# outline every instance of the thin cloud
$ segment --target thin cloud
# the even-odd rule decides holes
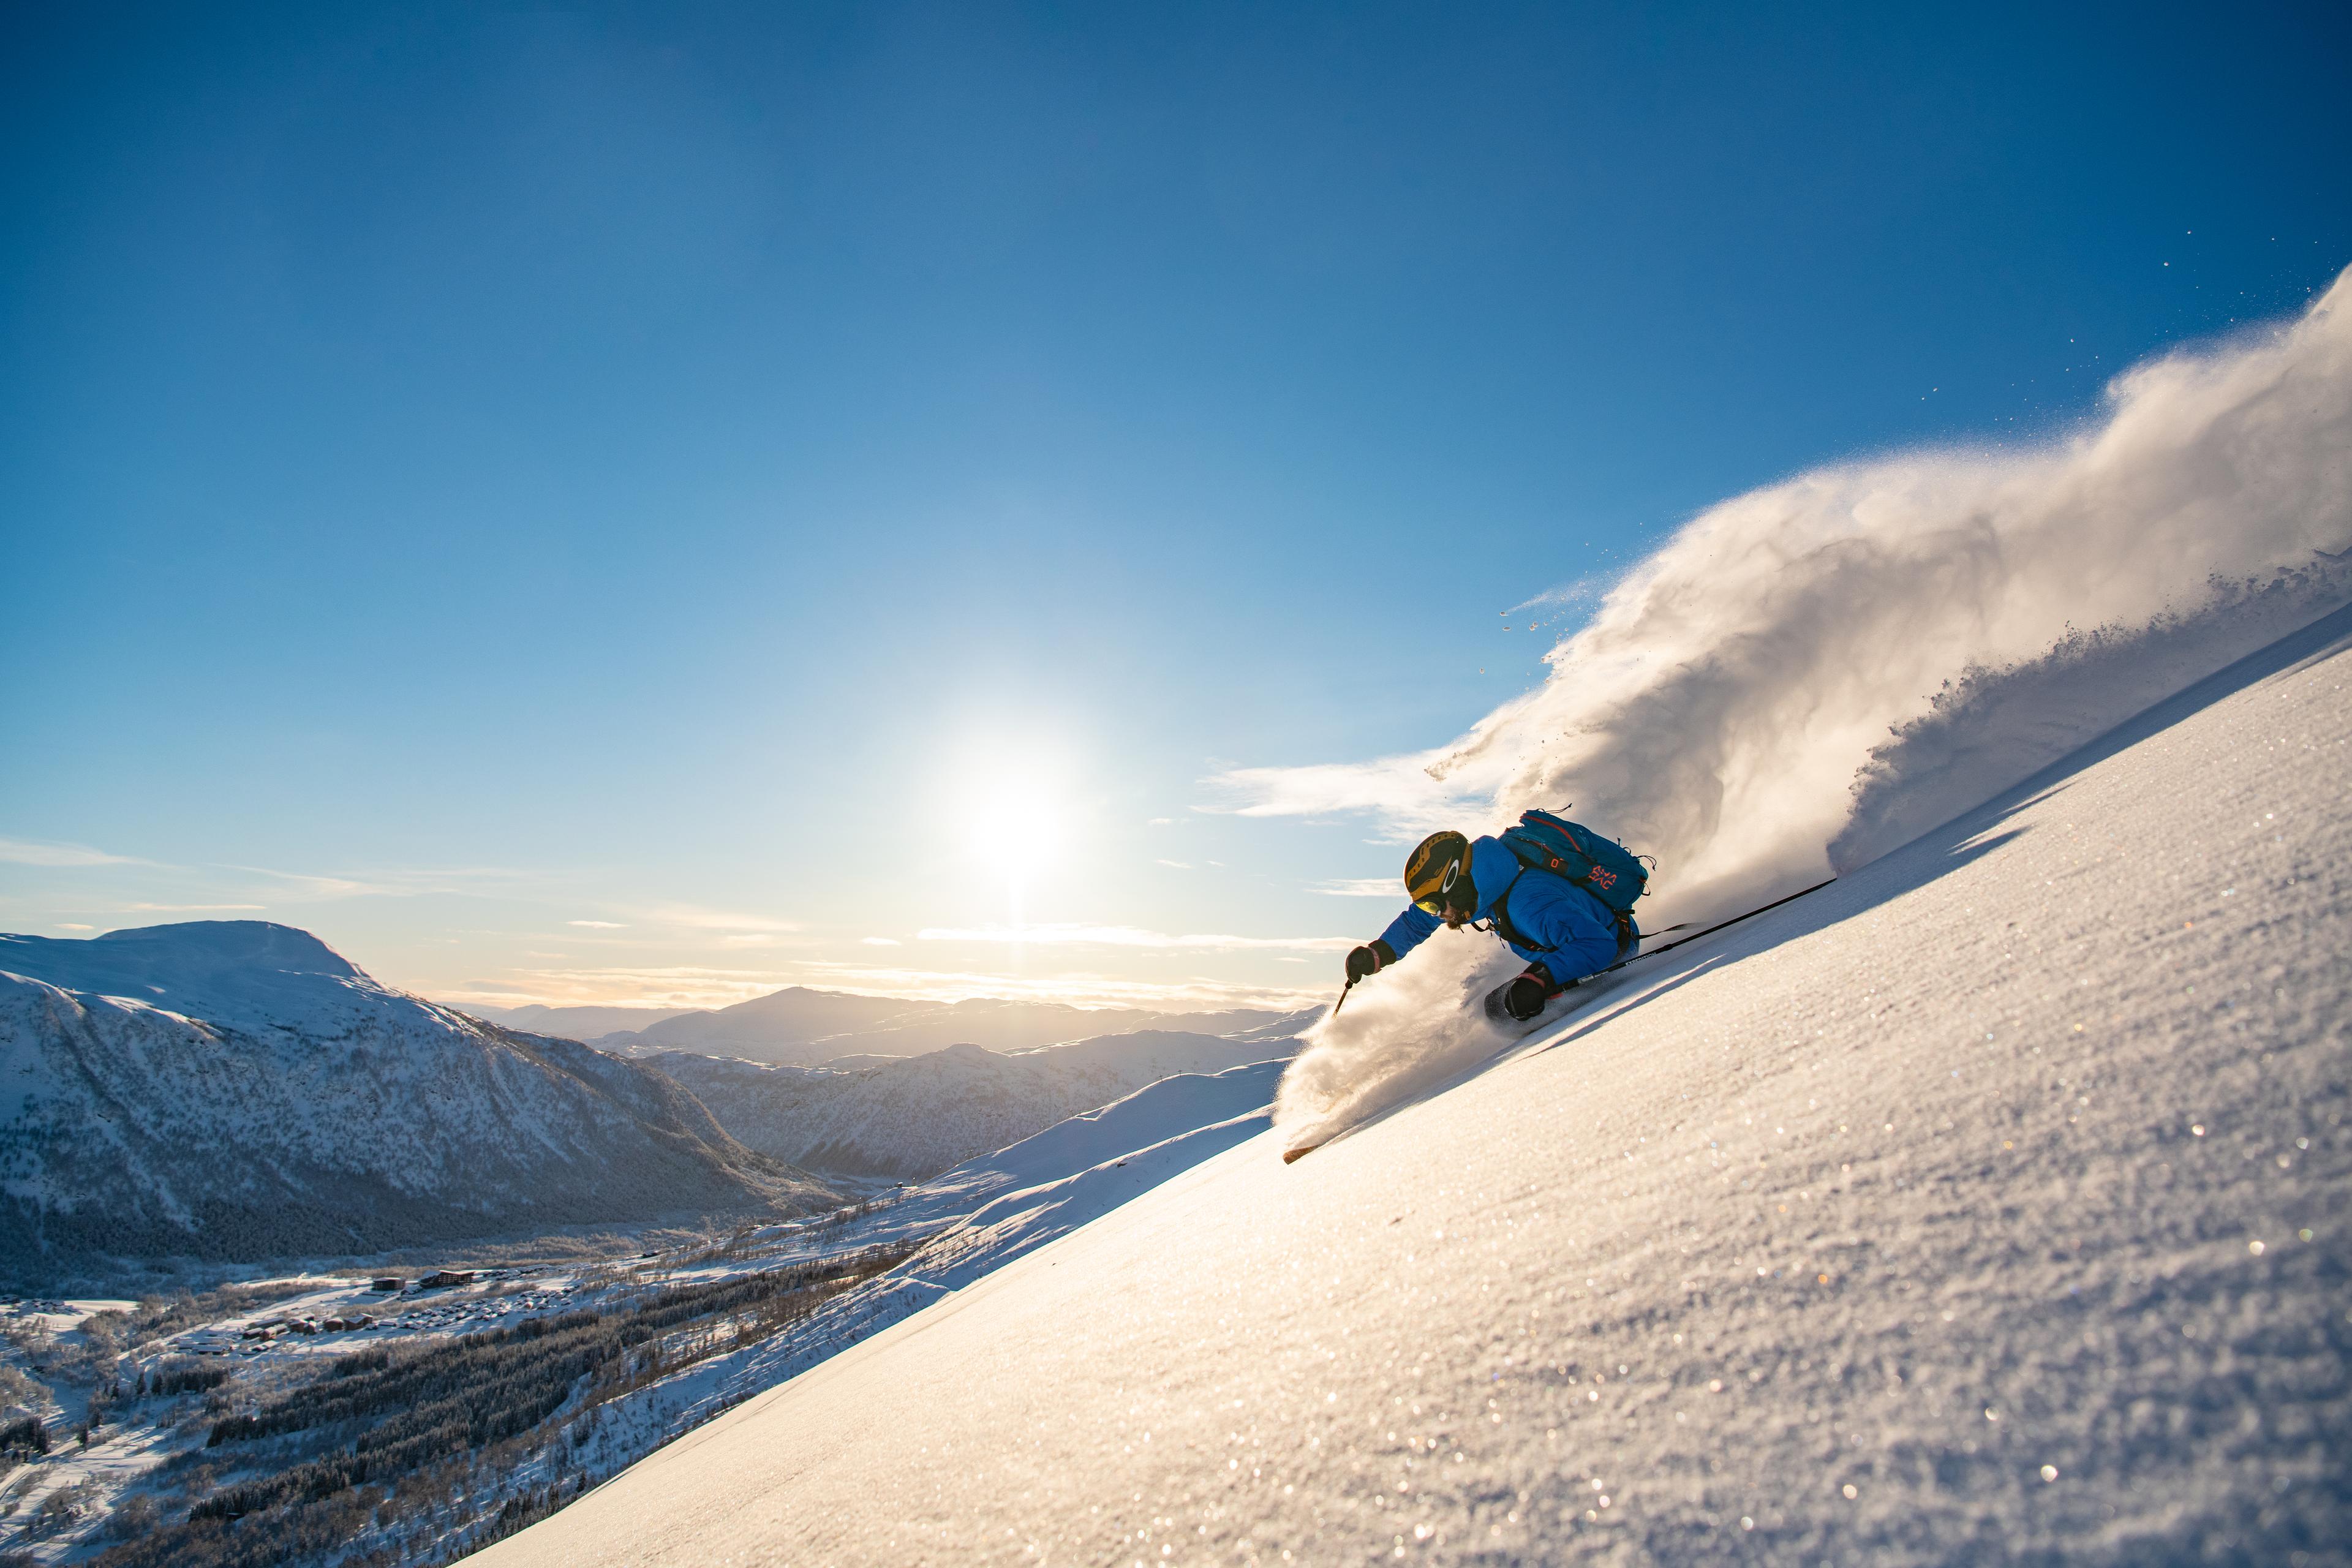
[[[778,971],[727,969],[700,966],[616,966],[512,970],[504,978],[471,980],[438,994],[457,1005],[520,1005],[535,1003],[555,1005],[621,1005],[689,1009],[723,1007],[783,988],[796,977]]]
[[[1168,858],[1158,858],[1155,863],[1163,867],[1179,869],[1189,870],[1193,868],[1188,863]]]
[[[394,896],[404,892],[426,890],[420,889],[404,889],[388,883],[365,881],[352,878],[285,871],[274,868],[226,863],[222,868],[269,878],[287,885],[289,897],[303,900],[326,900],[365,896]]]
[[[1468,808],[1475,813],[1486,809],[1474,792],[1441,781],[1438,771],[1452,752],[1450,749],[1393,756],[1363,763],[1232,769],[1202,781],[1221,798],[1195,808],[1206,813],[1256,816],[1323,816],[1357,812],[1375,814],[1401,836],[1446,825]]]
[[[862,945],[883,947],[898,947],[903,944],[897,939],[877,936],[868,936],[861,939]]]
[[[1332,879],[1311,885],[1307,891],[1328,896],[1360,898],[1398,899],[1402,886],[1400,879],[1388,878]]]
[[[435,994],[453,1005],[622,1005],[686,1009],[723,1007],[793,984],[913,1002],[943,1003],[977,999],[1055,1003],[1083,1007],[1140,1007],[1176,1012],[1245,1007],[1298,1008],[1326,999],[1318,992],[1230,984],[1198,975],[1155,982],[1129,981],[1082,972],[1044,975],[1013,975],[879,966],[843,961],[807,961],[782,971],[751,971],[690,967],[516,970],[499,979],[476,979]]]
[[[567,922],[570,926],[585,929],[605,931],[628,929],[624,923],[589,920],[573,920]]]
[[[1324,951],[1343,950],[1355,946],[1355,939],[1344,937],[1299,937],[1257,938],[1223,934],[1169,934],[1125,926],[1096,926],[1075,924],[1045,924],[1012,927],[959,928],[928,928],[918,932],[919,940],[1028,946],[1107,946],[1154,950],[1253,951],[1256,950]]]
[[[269,906],[249,903],[208,903],[170,904],[149,902],[138,902],[122,906],[127,912],[164,912],[264,911]]]
[[[0,837],[0,862],[55,868],[77,868],[118,865],[153,866],[158,863],[140,858],[114,854],[85,845]]]
[[[793,932],[804,929],[801,922],[779,920],[763,915],[713,910],[694,905],[663,904],[642,913],[641,918],[650,922],[699,931]]]
[[[861,994],[941,1003],[980,999],[1051,1003],[1085,1007],[1145,1007],[1175,1012],[1250,1007],[1295,1009],[1328,1000],[1318,992],[1227,984],[1199,976],[1167,982],[1129,982],[1078,971],[1038,977],[877,967],[842,963],[812,963],[803,983]]]
[[[272,879],[287,885],[289,897],[312,900],[328,900],[362,897],[414,897],[433,894],[464,894],[482,891],[485,884],[517,884],[534,880],[529,874],[505,868],[420,868],[367,872],[350,875],[324,875],[223,862],[219,868]]]
[[[70,931],[84,931],[94,930],[93,926],[87,924],[76,922],[55,922],[56,929],[59,929]]]

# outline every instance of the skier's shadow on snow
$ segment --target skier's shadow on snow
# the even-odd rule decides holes
[[[1607,986],[1590,1000],[1595,1016],[1580,1019],[1572,1008],[1538,1044],[1499,1050],[1477,1069],[1562,1047],[1729,963],[1761,956],[1780,945],[1854,918],[1942,877],[2032,831],[2025,826],[2009,826],[2020,814],[2065,791],[2074,776],[2227,698],[2267,679],[2296,673],[2352,646],[2352,605],[2347,605],[2158,702],[1991,799],[1799,900],[1678,952],[1633,984]]]

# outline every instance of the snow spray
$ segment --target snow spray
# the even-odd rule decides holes
[[[1293,1144],[1312,1144],[1475,1066],[1508,1044],[1510,1038],[1488,1024],[1480,1003],[1483,994],[1523,964],[1491,937],[1472,931],[1440,930],[1395,964],[1385,967],[1355,989],[1355,999],[1343,1017],[1335,1011],[1306,1032],[1304,1048],[1281,1080],[1274,1120],[1286,1128],[1298,1128]]]
[[[1373,811],[1402,842],[1435,826],[1493,830],[1532,805],[1565,810],[1659,860],[1655,892],[1638,911],[1644,927],[1712,920],[1862,863],[2002,791],[2139,710],[2352,599],[2352,271],[2296,318],[2147,361],[2111,382],[2097,416],[2058,438],[1997,448],[1929,450],[1826,467],[1719,503],[1694,518],[1608,592],[1591,620],[1549,652],[1549,679],[1438,751],[1364,763],[1234,771],[1217,779],[1247,815]],[[1356,1001],[1343,1023],[1320,1027],[1284,1083],[1278,1117],[1342,1121],[1403,1096],[1396,1074],[1422,1083],[1469,1048],[1453,1039],[1484,1025],[1437,1021],[1462,972],[1448,956]]]

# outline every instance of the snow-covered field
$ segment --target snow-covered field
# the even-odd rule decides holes
[[[488,1563],[1323,1562],[1368,1559],[1833,1562],[2343,1563],[2352,1533],[2352,1298],[2347,1298],[2347,922],[2352,619],[2340,614],[2151,712],[2006,795],[1798,903],[1626,973],[1524,1041],[1465,1051],[1454,1078],[1351,1102],[1369,1117],[1293,1166],[1279,1158],[1297,1126],[1260,1132],[693,1433],[481,1559]],[[1463,958],[1434,941],[1389,981]]]
[[[122,1360],[116,1380],[129,1394],[144,1375],[167,1365],[217,1364],[249,1387],[274,1387],[317,1374],[335,1357],[375,1345],[413,1346],[454,1335],[506,1326],[613,1293],[610,1279],[585,1286],[577,1271],[527,1268],[484,1271],[467,1288],[374,1291],[366,1279],[320,1275],[259,1282],[268,1298],[189,1328],[147,1341]],[[147,1480],[161,1463],[204,1442],[202,1395],[118,1401],[88,1445],[72,1436],[90,1406],[91,1386],[82,1379],[43,1379],[49,1403],[33,1409],[52,1429],[50,1455],[8,1475],[0,1549],[20,1552],[35,1562],[69,1561],[97,1543],[87,1525]],[[14,1338],[37,1325],[69,1346],[98,1312],[134,1312],[140,1304],[124,1299],[58,1301],[25,1300],[0,1306],[0,1326]],[[37,1523],[42,1504],[55,1494],[84,1497],[79,1525]]]

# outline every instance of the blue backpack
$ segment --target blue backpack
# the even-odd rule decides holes
[[[1630,851],[1584,826],[1542,810],[1528,810],[1517,824],[1498,836],[1527,868],[1548,871],[1583,888],[1623,920],[1630,918],[1633,903],[1645,892],[1649,870]]]

